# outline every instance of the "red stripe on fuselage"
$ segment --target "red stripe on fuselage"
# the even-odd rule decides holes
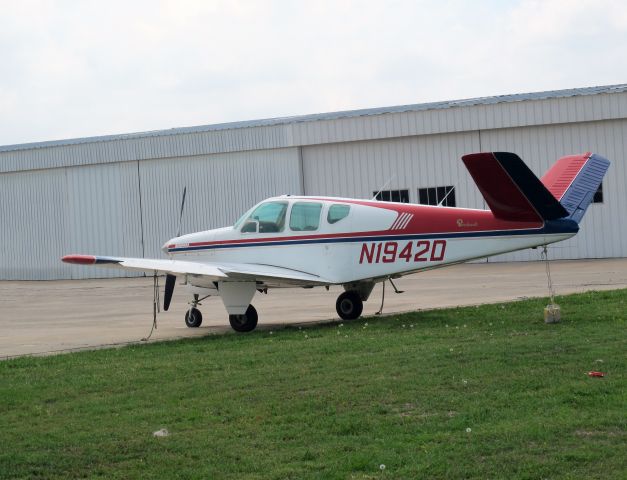
[[[516,230],[541,228],[544,222],[514,222],[497,219],[490,211],[445,207],[439,207],[409,204],[401,204],[333,199],[334,202],[362,205],[396,211],[400,214],[405,213],[414,214],[403,232],[403,235],[471,232]],[[241,244],[259,242],[299,240],[309,240],[333,238],[345,238],[367,236],[380,236],[393,235],[389,229],[384,229],[368,231],[356,231],[328,234],[290,235],[260,234],[244,239],[229,239],[205,242],[192,242],[183,246],[187,247],[196,247],[229,244]],[[306,197],[307,199],[328,201],[329,199]],[[177,248],[174,244],[168,248]]]

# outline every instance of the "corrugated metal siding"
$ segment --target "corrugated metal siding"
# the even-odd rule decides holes
[[[249,152],[75,167],[4,174],[0,175],[1,232],[3,249],[0,254],[0,280],[34,280],[133,276],[133,272],[111,269],[89,268],[64,264],[59,260],[64,254],[78,253],[140,257],[162,258],[161,245],[176,234],[183,186],[188,189],[182,227],[184,233],[230,225],[251,206],[267,197],[286,193],[301,194],[301,174],[298,148]]]
[[[299,150],[295,148],[168,159],[139,161],[145,246],[145,257],[159,258],[163,255],[160,249],[164,242],[176,235],[183,189],[187,185],[187,195],[182,224],[182,232],[187,233],[232,225],[238,217],[260,200],[272,196],[284,194],[301,194]]]
[[[165,134],[161,136],[154,136],[135,138],[127,138],[95,140],[91,142],[67,145],[39,147],[21,150],[0,151],[0,172],[22,171],[26,170],[106,163],[111,163],[158,158],[167,158],[229,152],[278,148],[291,146],[289,126],[261,127],[232,130],[177,134]]]
[[[141,255],[141,235],[139,213],[139,198],[136,186],[136,165],[127,163],[90,166],[0,175],[0,203],[2,207],[2,250],[0,254],[0,279],[33,280],[129,276],[128,272],[81,268],[64,264],[59,260],[63,255],[71,253],[93,253],[100,254],[115,253],[122,250],[129,256]]]
[[[580,232],[572,239],[552,245],[550,249],[550,257],[562,259],[615,257],[627,257],[627,224],[625,210],[627,203],[627,120],[618,120],[549,126],[494,130],[481,132],[482,150],[487,151],[496,151],[503,150],[516,152],[540,178],[557,159],[565,155],[591,151],[607,157],[612,163],[603,183],[604,193],[604,204],[591,204],[582,222]],[[528,250],[495,257],[489,261],[504,261],[537,260],[540,255],[539,250]]]
[[[445,133],[536,125],[594,121],[627,117],[627,93],[574,96],[574,97],[459,107],[444,109],[385,114],[374,116],[353,117],[293,124],[293,140],[298,145],[311,145],[329,143],[355,141],[369,139]]]
[[[552,92],[558,97],[526,94],[461,101],[313,115],[281,119],[274,119],[210,126],[194,127],[143,133],[72,140],[0,147],[0,172],[4,172],[161,158],[291,147],[372,139],[457,132],[536,125],[606,120],[627,117],[627,92],[623,89],[606,88],[609,93],[577,94],[578,90],[573,90],[572,96],[563,96],[558,92]]]
[[[464,154],[479,151],[479,136],[477,131],[444,135],[432,135],[370,141],[303,147],[303,166],[306,194],[370,198],[390,180],[385,190],[408,189],[411,202],[418,202],[418,188],[451,185],[455,185],[457,205],[473,208],[483,208],[483,200],[459,158]]]

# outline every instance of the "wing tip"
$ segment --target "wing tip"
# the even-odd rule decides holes
[[[123,260],[116,258],[88,255],[76,254],[66,255],[67,256],[62,257],[62,262],[70,264],[86,265],[107,264],[118,264]]]
[[[97,259],[95,256],[91,255],[70,254],[62,257],[62,262],[70,264],[89,265],[93,265],[96,263]]]

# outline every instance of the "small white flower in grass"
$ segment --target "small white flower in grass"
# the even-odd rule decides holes
[[[453,352],[453,348],[450,348],[450,352]]]
[[[342,323],[338,325],[340,326],[338,327],[342,327],[345,325]]]
[[[444,326],[447,328],[449,328],[449,325],[447,324]]]
[[[470,427],[469,427],[467,428],[466,429],[466,433],[471,433],[471,431],[472,431]]]
[[[382,463],[379,467],[381,471],[385,470],[386,466],[383,464]]]
[[[412,324],[411,323],[410,328],[413,328],[415,326]]]
[[[308,336],[309,335],[305,334],[305,338],[308,338]]]
[[[493,325],[491,321],[489,324],[491,327]]]
[[[364,326],[368,326],[368,325],[367,321],[365,324],[364,322]]]
[[[348,335],[345,335],[345,338],[348,338]]]
[[[468,326],[465,324],[462,326],[465,328]]]
[[[275,332],[271,331],[269,333],[270,335],[274,335],[272,334]]]
[[[467,385],[468,381],[464,379],[463,378],[462,383],[465,385]]]

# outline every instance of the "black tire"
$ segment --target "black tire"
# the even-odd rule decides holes
[[[339,296],[336,302],[336,310],[341,319],[348,320],[353,320],[358,318],[362,314],[363,308],[363,303],[358,293],[351,291],[346,291]]]
[[[251,305],[249,305],[247,310],[244,315],[229,315],[229,321],[231,326],[235,331],[244,333],[252,331],[256,328],[258,321],[258,315],[256,309]]]
[[[190,308],[185,314],[185,323],[187,327],[191,328],[195,328],[199,327],[202,323],[202,315],[199,310],[195,308]]]

